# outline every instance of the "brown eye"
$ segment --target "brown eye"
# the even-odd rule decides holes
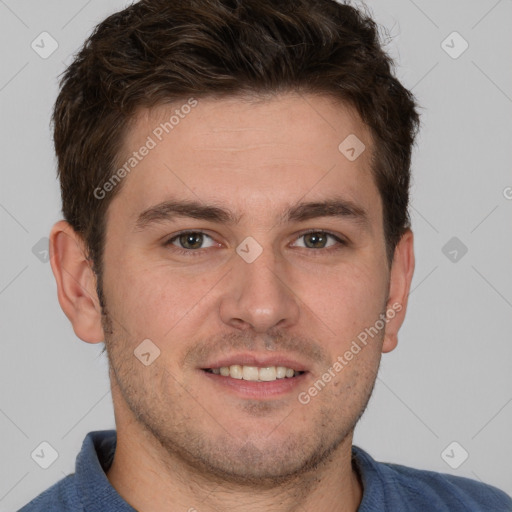
[[[200,233],[186,233],[179,236],[178,239],[182,247],[186,249],[198,249],[202,245],[203,239],[203,235]]]
[[[193,251],[213,246],[213,239],[209,236],[204,233],[200,232],[192,231],[183,232],[169,239],[165,244],[166,247],[172,245],[179,249],[184,249],[189,251]],[[207,241],[204,239],[211,239],[210,245],[204,246],[202,245]]]
[[[329,236],[322,232],[315,232],[313,233],[308,233],[302,236],[304,237],[306,247],[311,248],[324,248],[326,243]]]
[[[299,247],[303,247],[309,249],[324,249],[329,250],[338,248],[347,244],[344,241],[338,237],[330,233],[322,231],[308,231],[310,232],[302,233],[297,239],[304,239],[303,245],[298,245]],[[329,242],[329,239],[333,240],[335,242]]]

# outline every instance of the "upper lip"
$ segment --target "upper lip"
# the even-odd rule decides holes
[[[235,354],[211,361],[206,364],[201,366],[202,369],[210,369],[215,368],[228,367],[233,365],[252,366],[262,367],[279,366],[290,368],[299,371],[308,371],[306,365],[302,363],[294,358],[285,355],[273,354],[270,356],[266,354],[241,353],[239,354]]]

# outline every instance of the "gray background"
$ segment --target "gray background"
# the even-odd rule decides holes
[[[384,356],[374,395],[356,431],[355,442],[378,459],[465,476],[493,484],[512,494],[512,344],[509,336],[512,328],[512,212],[511,133],[512,123],[511,0],[485,0],[477,1],[375,0],[367,2],[378,22],[388,28],[392,39],[386,48],[397,60],[397,74],[407,88],[411,88],[422,106],[422,127],[413,161],[412,213],[417,263],[407,316],[396,351]],[[44,261],[44,245],[52,224],[60,218],[60,199],[49,125],[50,114],[57,92],[57,78],[96,23],[128,2],[113,0],[65,1],[0,0],[1,67],[0,72],[1,135],[0,212],[2,244],[0,272],[0,307],[2,326],[0,369],[0,429],[1,435],[0,511],[14,511],[50,485],[74,470],[75,458],[88,431],[115,428],[105,355],[99,356],[102,345],[85,344],[76,337],[57,300],[56,287],[49,263]],[[47,469],[40,468],[30,455],[45,440],[58,451],[58,459]],[[30,45],[45,30],[58,42],[58,50],[43,60]],[[470,456],[456,470],[449,467],[461,461],[464,449]],[[455,59],[464,44],[455,31],[467,41],[469,48]],[[459,445],[444,451],[455,440]]]

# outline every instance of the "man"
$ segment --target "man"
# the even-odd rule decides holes
[[[392,76],[389,59],[380,47],[374,21],[353,8],[329,0],[243,1],[145,0],[107,18],[95,30],[65,74],[53,115],[65,220],[56,223],[51,232],[51,260],[60,302],[78,337],[89,343],[106,342],[117,431],[90,432],[77,459],[76,470],[20,510],[24,511],[296,511],[511,511],[512,500],[499,490],[471,480],[377,462],[352,442],[354,428],[371,395],[382,353],[395,349],[414,269],[413,237],[407,212],[411,149],[419,123],[413,96]]]

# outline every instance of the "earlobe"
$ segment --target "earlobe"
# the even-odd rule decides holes
[[[388,300],[386,309],[388,318],[382,349],[383,353],[389,352],[396,348],[398,341],[398,332],[405,318],[409,292],[414,270],[415,263],[413,241],[413,234],[411,230],[407,229],[397,245],[395,251],[391,269]]]
[[[84,243],[80,235],[74,231],[70,224],[63,220],[56,223],[53,227],[50,234],[50,260],[53,273],[57,283],[58,299],[62,309],[72,324],[75,334],[81,339],[89,343],[96,343],[104,341],[104,335],[101,323],[101,311],[96,290],[96,277],[87,258]]]

